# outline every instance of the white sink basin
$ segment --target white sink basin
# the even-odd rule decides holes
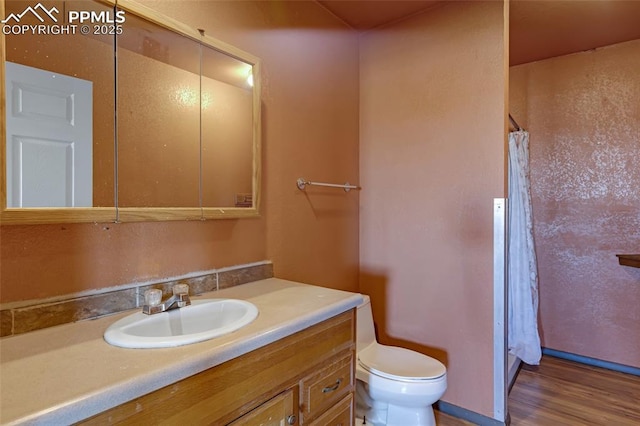
[[[127,348],[159,348],[172,347],[190,344],[214,338],[237,330],[252,322],[258,315],[258,308],[251,303],[242,300],[228,299],[204,299],[192,301],[190,306],[152,315],[148,315],[138,312],[121,319],[112,324],[104,333],[104,339],[111,345]]]

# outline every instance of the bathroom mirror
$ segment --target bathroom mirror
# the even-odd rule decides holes
[[[89,100],[81,104],[79,95],[60,95],[57,87],[38,88],[29,82],[21,83],[21,88],[37,88],[30,91],[18,90],[25,100],[33,100],[37,108],[26,112],[34,117],[45,117],[48,126],[26,126],[39,129],[40,133],[25,138],[23,129],[13,123],[14,106],[23,104],[12,98],[15,88],[3,85],[1,102],[6,106],[2,119],[2,224],[109,221],[177,220],[250,217],[258,215],[260,158],[260,109],[259,60],[251,55],[132,1],[119,0],[116,9],[113,1],[40,1],[40,16],[47,11],[59,20],[58,26],[69,22],[71,10],[126,17],[119,25],[91,25],[89,33],[34,35],[3,30],[0,76],[5,82],[14,74],[42,73],[45,80],[58,82],[65,79],[84,87]],[[22,20],[37,19],[29,10],[31,1],[0,2],[3,19],[15,16]],[[66,124],[85,128],[85,150],[79,150],[76,135],[57,134]],[[31,200],[26,182],[47,195],[36,201]],[[43,95],[55,93],[54,99],[43,101]],[[71,144],[53,144],[60,141],[75,141]]]

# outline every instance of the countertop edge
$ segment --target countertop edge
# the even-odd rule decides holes
[[[299,317],[295,321],[282,324],[265,330],[238,341],[232,342],[221,349],[216,350],[206,349],[186,359],[177,360],[175,364],[168,369],[167,374],[138,376],[127,382],[118,384],[87,395],[83,398],[70,401],[66,404],[51,408],[45,411],[36,412],[24,417],[12,420],[6,425],[35,425],[68,424],[78,422],[129,401],[189,377],[296,333],[355,307],[362,303],[362,296],[356,292],[351,295],[322,308],[317,309]]]

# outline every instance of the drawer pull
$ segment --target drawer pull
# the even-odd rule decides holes
[[[339,378],[333,386],[323,388],[322,391],[322,393],[326,393],[334,391],[338,389],[342,381],[342,378]]]
[[[289,415],[286,420],[288,425],[294,425],[296,423],[297,419],[298,418],[294,415]]]

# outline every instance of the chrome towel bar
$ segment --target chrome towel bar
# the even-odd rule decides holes
[[[297,187],[301,190],[305,190],[306,185],[313,186],[322,186],[327,187],[342,188],[345,192],[349,192],[352,189],[360,190],[362,188],[356,185],[352,185],[347,182],[344,184],[336,184],[317,182],[308,181],[300,177],[297,181]]]

